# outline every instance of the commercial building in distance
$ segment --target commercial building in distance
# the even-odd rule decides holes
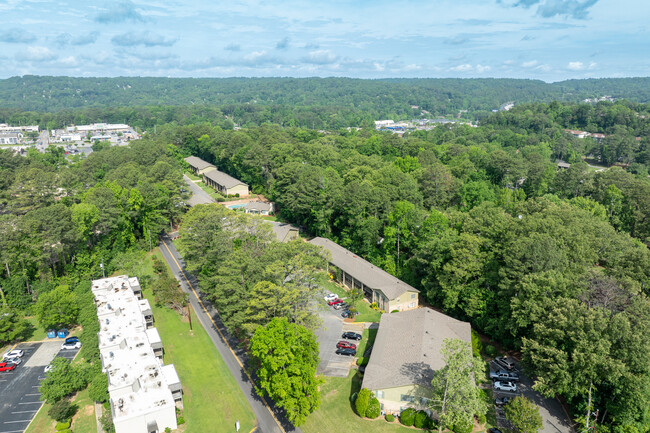
[[[148,301],[142,298],[141,289],[137,278],[119,276],[92,281],[92,290],[95,300],[100,328],[98,334],[99,346],[102,369],[108,376],[108,387],[112,417],[116,433],[161,433],[168,427],[172,429],[177,429],[176,412],[176,405],[182,406],[182,389],[180,381],[173,364],[164,365],[162,360],[163,348],[161,339],[155,327],[151,308]]]

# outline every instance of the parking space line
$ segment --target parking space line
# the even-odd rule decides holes
[[[11,431],[1,431],[0,433],[22,433],[25,431],[23,430],[15,430]]]
[[[14,414],[30,413],[33,413],[39,411],[37,410],[28,410],[26,411],[14,411],[9,413]]]
[[[25,394],[25,396],[40,396],[40,393],[31,393],[29,394]]]
[[[19,405],[34,404],[42,404],[42,402],[40,401],[37,401],[33,402],[22,402],[18,403]]]
[[[31,419],[27,420],[11,421],[7,421],[3,422],[4,424],[17,423],[30,423],[31,421]]]

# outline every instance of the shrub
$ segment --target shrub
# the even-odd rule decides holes
[[[380,404],[377,398],[373,396],[370,399],[366,413],[366,417],[370,418],[371,419],[375,419],[379,416],[381,411],[380,406]]]
[[[390,414],[386,414],[385,418],[387,422],[393,422],[395,419],[394,415]]]
[[[72,433],[72,430],[71,430],[67,428],[59,431],[57,432],[59,433]]]
[[[235,193],[235,195],[234,196],[238,198],[240,197],[240,194],[239,193]]]
[[[99,403],[103,403],[108,401],[109,397],[108,390],[108,382],[107,375],[100,372],[95,377],[92,381],[89,387],[89,397],[94,401]]]
[[[370,399],[372,394],[367,388],[362,388],[358,394],[355,403],[355,408],[358,415],[365,418],[368,407]]]
[[[71,420],[69,418],[68,420],[61,422],[57,422],[55,426],[55,430],[58,432],[60,431],[69,429],[69,428],[71,424]]]
[[[425,412],[421,410],[415,413],[414,419],[414,423],[413,425],[417,428],[425,428],[427,425],[428,416],[426,412]]]
[[[109,404],[109,408],[107,411],[103,411],[101,418],[100,417],[100,422],[105,433],[115,433],[115,427],[113,423],[112,418],[110,407],[110,405]]]
[[[478,423],[482,425],[486,423],[487,419],[486,420],[486,415],[482,414],[480,415],[478,415],[477,418]]]
[[[392,309],[391,313],[396,313],[400,311],[397,309],[393,310]]]
[[[180,425],[184,424],[185,422],[185,420],[183,416],[178,416],[177,419],[177,424]]]
[[[437,425],[436,421],[432,418],[428,418],[426,428],[430,430],[432,430],[437,429]]]
[[[408,426],[413,426],[414,422],[415,414],[415,410],[411,408],[409,408],[401,412],[400,417],[400,421],[403,425]]]
[[[217,202],[224,202],[226,201],[225,198],[224,198],[220,196],[216,198]]]
[[[78,406],[73,404],[67,399],[61,399],[52,405],[52,406],[48,411],[48,415],[55,420],[59,422],[67,421],[77,412]]]
[[[372,302],[370,305],[370,308],[376,310],[378,309],[378,304],[376,302]]]
[[[494,357],[497,355],[497,351],[495,347],[491,345],[487,345],[484,349],[485,353],[490,357]]]
[[[483,345],[477,332],[472,329],[471,332],[471,339],[472,345],[473,355],[480,358],[481,351],[483,350]]]
[[[473,424],[471,423],[465,423],[463,424],[458,424],[453,426],[452,430],[456,433],[471,433],[473,428]]]

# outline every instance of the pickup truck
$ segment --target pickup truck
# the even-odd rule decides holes
[[[490,371],[489,375],[492,380],[507,381],[511,381],[515,382],[519,381],[519,377],[517,373],[505,371],[506,370],[500,370],[496,371]]]

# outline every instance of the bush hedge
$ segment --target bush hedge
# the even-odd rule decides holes
[[[358,415],[365,418],[372,393],[367,389],[363,387],[359,392],[356,399],[355,404],[355,408]]]
[[[385,418],[387,422],[393,422],[395,419],[394,415],[390,414],[386,414]]]
[[[494,346],[490,345],[486,345],[484,349],[485,353],[490,357],[493,357],[497,355],[497,350]]]
[[[55,426],[55,430],[58,432],[69,429],[69,428],[71,424],[71,420],[69,418],[68,420],[61,422],[57,422]]]
[[[466,424],[462,424],[454,425],[452,429],[454,433],[471,433],[473,428],[473,424],[471,423],[464,423]]]
[[[415,410],[411,408],[409,408],[401,412],[400,417],[400,421],[403,425],[408,426],[413,426],[414,422],[415,414]]]
[[[417,428],[423,428],[427,427],[427,421],[429,417],[428,417],[427,413],[421,410],[415,413],[413,425]]]
[[[381,411],[380,407],[380,403],[376,397],[372,396],[370,399],[366,413],[366,417],[371,419],[375,419],[379,416]]]

